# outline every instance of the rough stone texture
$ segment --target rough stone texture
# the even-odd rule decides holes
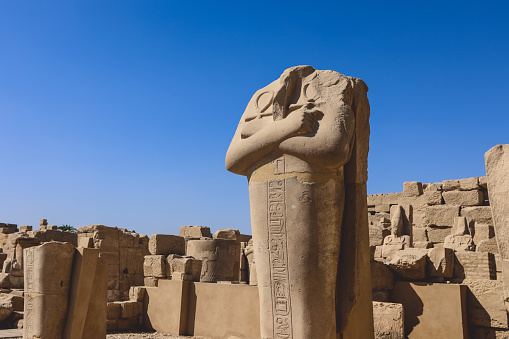
[[[371,261],[371,273],[372,289],[373,291],[384,290],[391,290],[394,285],[394,275],[391,269],[387,268],[383,263],[376,261]]]
[[[428,250],[424,249],[410,248],[396,252],[392,260],[390,261],[389,266],[395,273],[398,278],[402,280],[423,280],[426,276],[426,268],[427,256]]]
[[[185,255],[185,248],[186,246],[184,238],[180,236],[160,234],[151,234],[148,246],[149,250],[152,255],[167,255],[172,254]]]
[[[0,322],[2,322],[5,320],[13,313],[14,309],[12,298],[7,294],[1,293],[0,296]]]
[[[462,207],[461,210],[461,216],[463,216],[474,220],[476,223],[481,224],[486,224],[493,225],[493,223],[491,211],[491,207],[489,206],[474,206],[470,207]]]
[[[375,338],[380,339],[404,339],[404,319],[403,306],[402,304],[381,302],[373,302],[374,325],[375,333]]]
[[[479,190],[480,189],[479,182],[479,178],[477,177],[474,177],[470,178],[458,179],[460,186],[460,190],[465,191],[475,190]]]
[[[495,237],[494,227],[492,225],[482,224],[476,223],[474,227],[474,232],[473,239],[475,244],[479,244],[482,241],[491,239]]]
[[[483,240],[478,243],[476,247],[476,252],[487,252],[497,254],[499,253],[498,248],[498,246],[495,238],[492,238],[487,240]]]
[[[225,239],[203,239],[199,240],[189,240],[187,244],[187,254],[202,261],[200,281],[206,282],[227,281],[234,281],[238,276],[235,267],[240,255],[240,248],[235,240]]]
[[[503,279],[505,282],[505,293],[509,296],[509,144],[504,145],[498,145],[489,150],[485,155],[485,162],[488,181],[488,188],[489,198],[492,210],[493,222],[502,264]]]
[[[494,255],[492,253],[480,252],[455,252],[454,278],[459,279],[459,283],[464,279],[496,279],[496,264]]]
[[[413,242],[428,242],[429,240],[427,232],[427,228],[423,227],[414,227],[413,230]]]
[[[261,337],[324,338],[336,338],[334,326],[345,338],[373,338],[369,258],[369,244],[366,197],[367,157],[369,146],[369,106],[367,98],[367,88],[361,80],[344,76],[334,71],[318,71],[309,66],[298,66],[286,70],[279,79],[256,92],[245,110],[227,153],[225,161],[228,170],[248,177],[253,235],[260,295]],[[284,304],[287,310],[273,315],[274,309],[279,310]]]
[[[179,280],[200,281],[202,265],[202,260],[197,260],[192,257],[183,257],[176,255],[169,255],[166,259],[166,275],[173,280]]]
[[[203,226],[182,226],[180,229],[179,234],[181,237],[198,238],[198,239],[204,237],[211,238],[212,236],[211,232],[209,227]]]
[[[452,278],[454,271],[454,251],[450,249],[446,248],[433,248],[428,250],[428,256],[429,260],[427,268],[429,276],[433,277],[437,277]]]
[[[404,182],[403,191],[403,195],[408,197],[419,196],[423,194],[422,182]]]
[[[166,270],[165,255],[149,255],[145,256],[144,263],[144,277],[149,277],[166,278]]]
[[[459,216],[460,206],[454,206],[438,205],[436,206],[431,206],[426,208],[425,216],[426,220],[426,224],[429,226],[454,226],[454,218]]]
[[[509,331],[507,330],[502,329],[490,328],[475,326],[471,326],[471,334],[470,338],[477,339],[509,339]]]
[[[438,205],[442,204],[443,200],[442,193],[441,191],[427,191],[423,193],[426,200],[426,204],[430,206],[434,205]]]
[[[459,180],[445,180],[441,183],[443,183],[443,187],[442,185],[443,191],[448,191],[459,190],[460,188],[460,184]]]
[[[468,318],[470,324],[478,326],[508,329],[508,321],[506,309],[504,302],[503,284],[501,281],[493,280],[473,280],[467,279],[462,282],[468,286],[471,293],[467,293]]]
[[[427,234],[430,242],[434,243],[432,244],[444,243],[446,237],[450,235],[452,227],[449,226],[445,227],[441,227],[431,226],[427,228]]]
[[[60,338],[62,334],[66,317],[73,260],[75,249],[70,243],[64,243],[51,242],[35,247],[31,247],[25,250],[24,262],[25,278],[24,334],[24,338]]]
[[[450,205],[471,206],[475,206],[483,204],[483,194],[479,189],[474,191],[455,191],[443,192],[442,196],[446,204]]]

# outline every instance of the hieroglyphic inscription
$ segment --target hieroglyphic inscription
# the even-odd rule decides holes
[[[24,261],[26,278],[25,276],[25,291],[27,292],[25,295],[25,307],[24,311],[25,325],[24,323],[26,337],[31,336],[32,332],[32,328],[33,310],[34,307],[33,302],[32,292],[34,291],[34,249],[28,249],[24,251],[26,255]]]
[[[292,334],[291,303],[289,281],[287,240],[286,227],[285,202],[285,180],[268,180],[268,217],[269,239],[269,250],[272,298],[274,338],[290,339],[294,336]]]

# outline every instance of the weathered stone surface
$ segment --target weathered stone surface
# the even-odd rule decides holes
[[[413,239],[414,243],[417,242],[425,242],[429,241],[427,232],[427,228],[423,227],[414,227],[413,230]]]
[[[403,189],[403,195],[409,197],[419,196],[423,194],[422,182],[404,182]]]
[[[428,268],[428,275],[432,277],[437,277],[452,278],[454,271],[454,251],[450,249],[446,248],[433,248],[428,250],[428,256],[429,260],[427,270]]]
[[[144,277],[149,277],[166,278],[166,270],[165,255],[149,255],[145,256],[144,263]]]
[[[465,191],[474,190],[478,190],[482,187],[479,186],[479,178],[477,177],[471,177],[473,178],[469,178],[461,179],[459,180],[460,188],[460,190]]]
[[[402,280],[423,280],[426,276],[426,268],[427,256],[428,250],[424,249],[409,248],[397,252],[389,263],[389,267],[393,270],[398,278]]]
[[[121,306],[118,302],[108,302],[107,305],[107,319],[116,319],[120,318]]]
[[[459,216],[460,206],[454,206],[438,205],[436,206],[431,206],[426,208],[425,216],[426,220],[426,224],[429,226],[454,226],[454,218]]]
[[[426,192],[431,191],[429,192],[436,191],[442,191],[443,189],[443,184],[441,183],[429,183],[431,184],[427,184],[426,188],[423,190]]]
[[[472,191],[455,191],[443,192],[442,196],[446,204],[450,205],[471,206],[475,206],[483,204],[483,193],[479,190],[474,190]]]
[[[130,300],[137,301],[139,302],[144,300],[143,299],[145,294],[145,287],[143,286],[132,286],[129,291]]]
[[[494,256],[492,253],[480,252],[470,252],[455,252],[454,277],[456,279],[460,282],[464,279],[484,279],[488,280],[496,278],[496,264]]]
[[[446,237],[444,243],[444,247],[452,249],[455,251],[474,251],[475,247],[471,233],[474,228],[470,220],[465,217],[455,217],[454,225],[451,231],[451,235]]]
[[[487,189],[488,182],[487,180],[487,176],[485,176],[477,178],[479,179],[479,186],[485,189]]]
[[[172,254],[185,255],[185,239],[181,236],[158,234],[152,234],[149,241],[148,248],[152,255],[167,255]]]
[[[494,227],[492,225],[482,224],[476,223],[474,226],[474,232],[473,239],[475,244],[477,244],[484,240],[488,240],[495,237]]]
[[[234,281],[235,277],[235,265],[240,255],[240,248],[237,248],[237,243],[235,240],[225,239],[203,239],[199,240],[189,240],[187,244],[187,253],[191,256],[202,261],[200,281],[208,282],[223,281]]]
[[[367,162],[369,127],[369,111],[365,85],[361,80],[347,77],[332,71],[318,71],[309,66],[298,66],[286,70],[279,79],[255,93],[242,117],[224,160],[229,171],[249,177],[249,186],[253,235],[260,295],[261,337],[326,338],[333,335],[337,315],[338,331],[345,337],[373,338],[370,274],[368,265],[369,252],[366,197]],[[288,304],[291,298],[291,306],[283,317],[273,317],[273,309],[284,303]],[[343,271],[356,272],[355,276],[337,273],[338,262]],[[281,322],[290,324],[283,328]]]
[[[441,191],[427,191],[423,193],[426,201],[426,204],[430,206],[434,205],[438,205],[442,204],[443,200]]]
[[[0,273],[0,288],[9,288],[11,287],[10,274],[8,273]]]
[[[471,293],[467,293],[468,318],[470,324],[478,326],[490,327],[508,329],[508,321],[506,309],[504,303],[503,283],[501,281],[493,280],[475,280],[467,279],[462,282],[467,285]]]
[[[492,210],[493,222],[502,265],[503,279],[505,282],[505,293],[509,296],[509,174],[509,144],[504,145],[498,145],[489,150],[485,155],[485,162],[488,181],[488,190],[490,203]]]
[[[441,183],[443,184],[442,189],[443,187],[443,191],[449,191],[458,190],[460,189],[460,185],[459,180],[445,180]]]
[[[452,227],[451,226],[445,227],[443,227],[431,226],[427,228],[427,234],[430,242],[434,243],[432,244],[444,243],[446,237],[450,235]]]
[[[376,261],[371,261],[371,275],[372,289],[373,291],[382,290],[389,290],[393,288],[394,284],[394,275],[391,269],[387,268],[383,263]]]
[[[402,304],[381,302],[373,302],[374,323],[375,333],[375,338],[379,339],[404,339],[404,313]]]
[[[173,276],[179,280],[200,281],[202,264],[201,260],[194,259],[193,257],[184,257],[176,255],[169,255],[166,259],[166,272],[167,276],[173,280]],[[177,273],[184,275],[182,278],[178,278]]]
[[[491,211],[491,207],[489,206],[474,206],[470,207],[462,207],[461,210],[461,216],[463,216],[472,219],[477,223],[482,224],[486,224],[493,225],[493,223]]]
[[[203,226],[181,226],[179,234],[181,237],[198,238],[206,237],[211,238],[212,236],[211,232],[209,227]]]
[[[6,319],[11,315],[14,310],[12,299],[8,294],[0,293],[0,322],[4,321]]]
[[[490,238],[492,239],[484,240],[480,241],[476,246],[476,252],[487,252],[497,254],[499,253],[498,246],[495,238]]]

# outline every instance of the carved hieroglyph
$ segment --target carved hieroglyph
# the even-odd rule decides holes
[[[226,166],[229,171],[248,177],[255,260],[260,297],[261,338],[324,339],[336,338],[339,332],[346,338],[373,338],[373,333],[366,195],[367,159],[369,144],[369,109],[366,86],[362,80],[345,76],[333,71],[320,71],[308,66],[298,66],[286,70],[279,79],[256,92],[245,110],[226,155]]]

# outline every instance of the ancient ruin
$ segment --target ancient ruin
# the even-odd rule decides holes
[[[177,336],[196,336],[213,339],[266,339],[431,338],[509,339],[509,145],[496,145],[485,154],[486,176],[430,183],[404,181],[402,192],[367,195],[366,190],[369,137],[369,108],[366,85],[360,80],[332,71],[320,71],[308,66],[297,66],[284,71],[280,78],[255,93],[241,118],[226,157],[227,170],[248,177],[253,237],[230,227],[213,231],[207,226],[181,226],[178,235],[162,234],[143,235],[123,228],[94,225],[68,229],[50,225],[46,219],[40,219],[39,228],[0,222],[0,328],[17,329],[18,337],[46,339],[72,338],[95,339],[106,338],[108,332],[154,331]]]

